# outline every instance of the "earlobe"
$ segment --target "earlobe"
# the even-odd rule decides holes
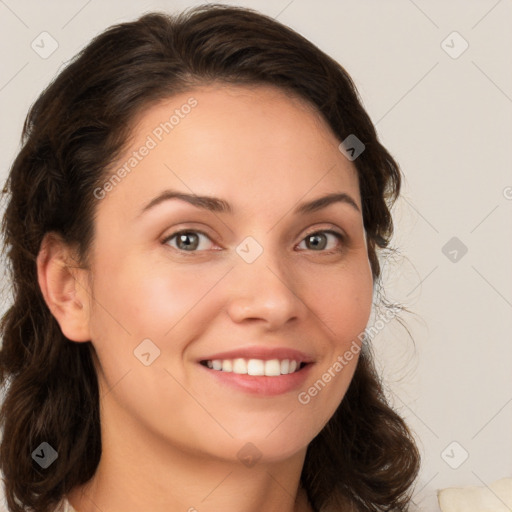
[[[89,329],[89,297],[84,276],[85,270],[78,268],[74,259],[72,250],[56,233],[47,233],[44,238],[37,259],[38,282],[45,301],[52,314],[56,319],[64,335],[70,340],[80,342],[90,340]]]

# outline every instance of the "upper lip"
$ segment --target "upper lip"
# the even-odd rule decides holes
[[[217,353],[200,358],[198,361],[234,359],[242,358],[245,359],[252,359],[269,360],[276,359],[283,360],[285,359],[294,360],[300,363],[308,363],[313,362],[313,358],[303,352],[293,349],[285,347],[273,347],[273,348],[257,346],[249,347],[235,349],[228,351]]]

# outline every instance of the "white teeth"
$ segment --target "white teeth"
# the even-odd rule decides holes
[[[232,369],[233,373],[242,374],[246,374],[248,373],[247,368],[247,364],[245,360],[240,358],[239,359],[235,359],[233,362]]]
[[[253,375],[260,376],[265,374],[265,365],[264,361],[255,359],[251,359],[248,361],[247,368],[247,372],[249,375]]]
[[[281,374],[281,365],[279,361],[280,360],[274,359],[273,360],[269,360],[265,362],[265,366],[264,371],[266,376],[277,376]]]
[[[288,359],[280,360],[276,359],[268,360],[252,359],[246,360],[242,358],[238,358],[233,360],[208,360],[206,364],[208,368],[219,371],[230,372],[238,374],[246,374],[254,376],[276,376],[290,374],[300,369],[300,365],[297,361]]]

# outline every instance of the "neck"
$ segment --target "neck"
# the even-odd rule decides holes
[[[68,494],[68,500],[77,512],[138,512],[145,509],[154,512],[182,511],[191,512],[215,511],[232,512],[311,512],[306,494],[300,487],[300,476],[305,458],[306,448],[284,460],[266,462],[261,459],[255,465],[247,466],[238,460],[220,459],[209,457],[203,453],[193,453],[169,443],[125,418],[118,422],[112,416],[107,419],[108,429],[102,429],[102,454],[95,476],[84,485],[75,488]]]

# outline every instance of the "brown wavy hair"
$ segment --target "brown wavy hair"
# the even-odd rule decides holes
[[[101,455],[98,382],[94,367],[92,343],[73,343],[64,336],[44,300],[37,280],[36,259],[45,233],[55,232],[78,251],[80,263],[85,264],[94,233],[95,198],[92,191],[103,183],[110,167],[128,143],[136,114],[161,100],[209,83],[246,84],[271,84],[303,98],[319,110],[340,142],[353,133],[366,145],[365,151],[354,161],[358,174],[373,282],[378,283],[380,275],[378,251],[387,247],[394,230],[390,209],[400,193],[401,172],[397,163],[379,142],[374,126],[364,109],[353,81],[343,67],[293,30],[253,10],[222,5],[203,5],[172,16],[162,13],[147,13],[135,21],[114,25],[93,39],[58,75],[33,104],[24,123],[21,148],[11,168],[4,194],[7,203],[2,225],[12,293],[12,304],[1,321],[0,381],[5,393],[0,415],[3,437],[0,447],[0,469],[3,474],[6,499],[10,512],[32,511],[49,512],[70,490],[92,479]],[[407,511],[411,489],[419,470],[420,455],[409,428],[386,400],[368,343],[364,342],[355,373],[344,399],[323,430],[309,444],[300,480],[315,511],[355,510],[360,511]],[[48,442],[59,454],[50,471],[39,468],[30,455],[41,442]]]

